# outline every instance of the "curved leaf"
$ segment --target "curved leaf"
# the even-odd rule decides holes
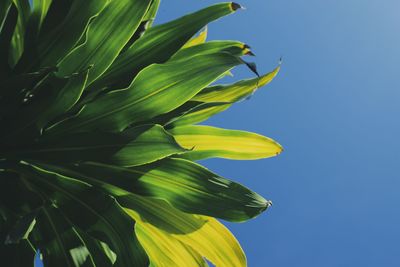
[[[5,153],[8,157],[21,159],[54,162],[66,162],[101,161],[123,166],[134,166],[152,162],[171,155],[184,152],[185,150],[177,144],[175,140],[159,125],[147,125],[133,128],[121,133],[99,133],[93,132],[72,134],[64,137],[60,140],[59,138],[43,138],[37,145],[7,148]]]
[[[60,1],[54,1],[49,11],[49,15],[44,22],[44,27],[51,28],[41,33],[38,44],[38,59],[41,66],[53,66],[63,59],[77,43],[79,39],[85,32],[90,20],[96,16],[104,7],[107,2],[106,0],[87,0],[85,1],[72,1],[70,8],[65,8]],[[58,20],[60,20],[60,12],[64,12],[65,9],[69,11],[59,23],[58,25],[54,25],[54,21],[52,21],[52,16],[58,15]]]
[[[85,87],[88,76],[89,70],[88,70],[78,73],[69,78],[67,83],[60,89],[58,91],[55,95],[49,106],[43,113],[39,115],[36,123],[39,129],[41,129],[54,119],[63,114],[69,111],[76,103],[79,99],[82,94]]]
[[[280,65],[272,71],[258,78],[243,80],[233,84],[227,85],[221,85],[211,86],[206,88],[199,92],[196,96],[192,98],[193,101],[210,102],[234,102],[239,101],[251,95],[258,89],[266,85],[272,81],[278,73],[280,69]]]
[[[22,173],[26,179],[35,184],[46,197],[52,199],[63,212],[64,215],[75,225],[93,237],[109,245],[111,249],[117,256],[115,266],[120,267],[130,266],[134,261],[137,266],[148,266],[148,260],[134,233],[134,222],[124,211],[113,198],[95,189],[86,183],[32,166],[26,165],[18,165],[16,168]]]
[[[7,79],[5,77],[10,74],[11,70],[8,60],[9,51],[11,46],[11,42],[13,34],[17,25],[18,15],[18,10],[14,4],[8,6],[4,6],[6,9],[4,13],[5,16],[4,21],[0,21],[1,30],[0,35],[0,76],[1,80]],[[7,90],[4,87],[0,90]],[[3,10],[0,11],[3,12]]]
[[[84,43],[76,48],[65,58],[60,62],[58,76],[64,76],[71,75],[72,73],[81,71],[93,64],[94,65],[89,75],[88,83],[90,83],[102,74],[111,64],[137,29],[150,4],[150,0],[133,1],[129,0],[121,0],[117,1],[110,1],[88,27],[86,34],[86,39]]]
[[[4,1],[0,1],[0,32],[1,32],[4,25],[4,20],[6,17],[12,2],[11,0],[2,0]]]
[[[167,23],[150,28],[142,38],[135,42],[133,46],[115,60],[108,70],[102,76],[98,81],[96,81],[90,89],[96,88],[100,89],[106,86],[117,83],[126,86],[134,77],[139,71],[153,63],[161,63],[166,61],[186,43],[193,35],[210,22],[224,16],[232,13],[240,7],[236,4],[232,3],[221,3],[209,7]]]
[[[131,124],[140,122],[170,111],[186,102],[206,86],[213,82],[221,75],[235,66],[244,63],[241,59],[226,53],[219,53],[195,56],[185,60],[173,61],[162,64],[156,64],[148,67],[141,72],[127,89],[114,91],[100,97],[93,102],[86,105],[78,115],[57,125],[53,128],[49,128],[50,132],[70,132],[94,130],[117,131],[121,131]]]
[[[223,85],[211,86],[204,89],[183,106],[163,116],[164,120],[168,117],[167,127],[171,128],[184,125],[195,124],[202,122],[215,115],[229,108],[233,103],[244,99],[252,95],[258,89],[272,81],[279,71],[280,67],[278,66],[275,70],[258,78],[243,80],[230,85]],[[225,101],[223,102],[217,102],[219,101]]]
[[[235,237],[223,225],[213,218],[204,216],[192,215],[191,221],[197,221],[195,220],[205,221],[204,225],[197,230],[184,234],[175,234],[164,232],[164,235],[177,240],[190,247],[200,255],[205,257],[218,267],[246,267],[246,259],[243,251]],[[128,211],[131,216],[138,222],[139,227],[150,223],[141,219],[140,214],[132,211]]]
[[[278,143],[271,139],[257,134],[243,131],[222,129],[209,126],[182,126],[171,129],[170,131],[173,135],[179,144],[185,148],[192,149],[181,156],[193,160],[197,160],[212,157],[218,157],[222,158],[246,160],[266,158],[275,156],[282,152],[282,148]]]
[[[82,261],[85,261],[87,257],[89,257],[88,266],[94,267],[95,265],[85,245],[76,233],[75,229],[64,222],[61,214],[54,208],[50,207],[43,207],[39,217],[38,229],[38,235],[40,232],[40,237],[37,242],[43,256],[43,261],[46,266],[53,266],[62,263],[62,266],[72,267],[83,266]],[[82,253],[72,253],[74,248],[82,248],[86,249],[86,253],[83,256]]]
[[[30,11],[30,7],[29,0],[13,0],[13,2],[16,6],[18,10],[18,18],[17,23],[12,39],[10,53],[8,58],[11,66],[13,67],[17,62],[24,51],[25,33],[26,26],[29,18]]]
[[[46,266],[67,266],[76,267],[83,266],[87,267],[92,266],[113,266],[116,260],[115,253],[110,250],[107,244],[91,237],[75,226],[65,217],[59,209],[53,206],[48,206],[41,209],[35,243],[37,243],[40,250],[43,255],[43,261]]]
[[[78,174],[112,185],[133,193],[141,195],[154,197],[166,200],[175,207],[185,212],[196,214],[202,214],[231,221],[244,221],[252,218],[258,215],[271,205],[271,203],[242,185],[228,180],[211,172],[207,169],[195,163],[181,159],[165,159],[154,163],[142,166],[131,168],[127,168],[91,162],[65,168],[74,170]]]
[[[202,257],[189,246],[185,245],[170,235],[147,223],[142,222],[135,225],[135,231],[140,243],[141,243],[149,257],[151,266],[185,267],[189,266],[204,267],[208,267],[208,265]]]
[[[202,220],[193,220],[193,215],[181,211],[175,208],[165,201],[161,199],[146,197],[131,193],[121,188],[111,184],[105,183],[100,178],[92,177],[87,173],[78,172],[70,167],[61,167],[60,165],[36,164],[38,166],[49,171],[58,173],[64,177],[74,177],[91,184],[116,197],[119,203],[123,206],[129,209],[127,212],[136,212],[146,221],[165,231],[170,233],[185,234],[199,229],[204,223]]]
[[[135,33],[134,33],[121,51],[120,54],[125,53],[138,39],[142,37],[145,32],[152,26],[160,4],[160,0],[153,0],[151,3],[149,8],[142,20]]]
[[[225,102],[211,102],[207,103],[201,102],[190,101],[186,103],[190,103],[196,106],[190,109],[185,112],[180,116],[175,116],[170,119],[166,125],[167,128],[171,128],[181,126],[200,123],[206,120],[212,116],[225,110],[229,108],[233,104]],[[177,115],[175,114],[168,114],[171,115]]]
[[[200,55],[216,53],[223,52],[229,53],[236,56],[242,56],[249,52],[248,46],[241,42],[237,41],[211,41],[204,43],[200,44],[183,49],[180,50],[175,54],[171,57],[170,61],[175,60],[186,59],[192,56],[196,56]]]

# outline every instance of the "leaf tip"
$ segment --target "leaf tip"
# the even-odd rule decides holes
[[[231,6],[232,11],[235,11],[239,9],[244,9],[246,8],[240,5],[240,4],[233,2],[232,1]]]

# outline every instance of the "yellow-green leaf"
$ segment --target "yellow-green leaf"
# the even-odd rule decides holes
[[[170,235],[149,224],[139,218],[135,227],[135,231],[139,241],[145,250],[150,260],[151,267],[161,267],[165,266],[172,267],[186,267],[190,266],[203,267],[208,267],[208,265],[202,257],[189,246],[185,245]]]
[[[201,228],[186,234],[176,234],[164,232],[164,235],[173,238],[190,247],[202,256],[206,258],[218,267],[246,267],[246,258],[240,245],[236,239],[228,229],[215,219],[210,217],[197,215],[192,215],[190,220],[205,222]],[[128,214],[133,217],[138,224],[142,225],[149,223],[142,220],[138,213],[132,211],[128,211]],[[163,251],[159,253],[166,253]]]
[[[183,147],[191,150],[181,156],[192,160],[197,160],[212,157],[216,157],[241,160],[246,160],[266,158],[275,156],[282,152],[282,147],[275,141],[269,138],[253,133],[243,131],[222,129],[209,126],[192,125],[190,126],[183,126],[174,128],[169,131],[174,135],[177,142]]]
[[[221,85],[211,86],[204,89],[195,96],[191,100],[195,101],[208,102],[235,102],[247,97],[252,94],[258,89],[266,85],[272,81],[278,73],[280,69],[280,65],[272,71],[258,78],[243,80],[233,84],[227,85]]]
[[[200,44],[205,43],[205,42],[207,38],[208,30],[207,25],[198,35],[190,39],[182,48],[187,48],[196,45]]]

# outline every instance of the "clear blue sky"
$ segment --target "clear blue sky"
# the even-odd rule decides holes
[[[400,15],[400,2],[396,0],[335,0],[271,1],[240,0],[247,9],[210,25],[210,39],[237,39],[250,44],[257,55],[255,59],[261,72],[270,71],[282,55],[284,60],[282,71],[275,81],[248,101],[237,104],[227,111],[211,120],[209,124],[258,132],[276,139],[285,147],[284,153],[276,158],[258,161],[241,162],[222,160],[207,161],[206,165],[220,174],[241,182],[273,201],[275,206],[258,218],[245,224],[228,224],[241,242],[247,254],[250,267],[283,267],[400,266],[400,154]],[[159,15],[159,21],[165,21],[185,13],[216,2],[203,0],[164,0]],[[235,73],[238,78],[250,75],[244,68]]]
[[[282,71],[273,83],[258,92],[252,99],[240,103],[208,122],[212,125],[258,132],[278,140],[285,148],[285,152],[277,158],[244,162],[221,160],[205,161],[206,165],[220,174],[243,183],[274,202],[274,206],[255,220],[242,224],[227,224],[239,239],[247,255],[250,267],[307,267],[376,266],[395,267],[400,266],[400,179],[399,175],[400,161],[400,125],[399,121],[400,109],[400,15],[400,2],[396,0],[325,0],[289,1],[243,0],[239,2],[248,9],[209,25],[209,39],[237,39],[250,44],[257,55],[256,60],[260,72],[267,72],[275,66],[280,56],[284,59]],[[163,22],[216,2],[209,0],[163,0],[157,22]],[[249,77],[250,73],[243,68],[235,72],[236,78]]]

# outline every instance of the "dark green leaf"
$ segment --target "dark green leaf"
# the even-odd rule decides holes
[[[2,0],[4,1],[0,1],[0,33],[2,30],[4,21],[6,17],[10,7],[11,3],[12,3],[11,0]]]
[[[52,26],[51,30],[49,29],[40,35],[40,40],[38,44],[38,51],[39,53],[38,58],[41,66],[55,65],[66,56],[78,41],[80,37],[84,34],[91,18],[97,15],[103,8],[107,1],[105,0],[88,0],[84,1],[73,1],[68,13],[67,13],[65,17],[57,27]],[[51,19],[54,14],[58,14],[67,8],[58,5],[62,4],[56,2],[66,2],[64,1],[54,1],[49,11],[49,18],[46,18],[44,25],[46,28],[46,22],[49,24],[54,23]]]
[[[10,74],[11,70],[9,65],[8,58],[11,42],[14,31],[17,24],[18,15],[18,11],[15,5],[12,4],[8,7],[4,7],[9,12],[5,12],[6,16],[4,20],[4,23],[1,28],[0,37],[0,79],[3,80]],[[2,87],[1,90],[5,90]]]
[[[42,208],[38,222],[37,239],[38,247],[43,255],[43,259],[45,266],[65,266],[78,267],[83,266],[87,267],[94,266],[112,266],[116,259],[114,254],[105,243],[91,237],[75,226],[65,217],[59,209],[53,206],[49,206]]]
[[[18,10],[18,18],[17,25],[12,38],[12,44],[9,56],[8,58],[12,67],[16,64],[22,54],[24,50],[25,33],[26,25],[27,25],[30,13],[30,7],[29,0],[12,0],[16,6]]]
[[[33,211],[25,215],[16,222],[12,229],[7,236],[5,241],[3,242],[7,245],[8,244],[17,244],[23,239],[27,239],[30,233],[33,229],[35,227],[36,221],[37,211]]]
[[[57,92],[54,98],[51,102],[49,107],[39,116],[36,123],[38,128],[41,129],[54,119],[70,110],[75,104],[79,99],[84,89],[88,76],[89,70],[76,74],[69,78],[67,83]]]
[[[117,256],[115,266],[120,267],[130,266],[134,264],[139,267],[148,266],[148,260],[134,233],[134,222],[124,211],[113,198],[106,195],[83,182],[54,173],[35,167],[27,165],[19,165],[18,168],[30,182],[35,184],[47,197],[57,204],[57,205],[69,221],[91,236],[109,245],[111,249]]]
[[[29,242],[28,240],[24,240],[17,244],[12,244],[6,245],[0,242],[0,250],[1,266],[8,267],[34,267],[34,262],[35,250]]]

